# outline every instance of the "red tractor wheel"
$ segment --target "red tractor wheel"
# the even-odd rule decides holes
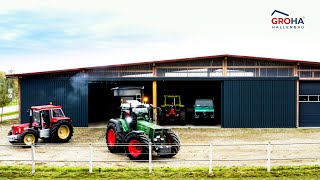
[[[142,152],[142,148],[141,144],[138,140],[134,139],[130,140],[130,141],[128,145],[128,151],[131,155],[132,156],[135,158],[139,157],[140,156]]]
[[[108,148],[111,153],[118,153],[123,152],[124,147],[123,146],[119,146],[122,142],[122,137],[121,130],[118,130],[116,125],[113,123],[109,123],[107,128],[106,137],[106,141]]]
[[[114,147],[116,142],[116,135],[114,129],[109,129],[107,135],[107,144],[112,147]]]
[[[147,136],[144,134],[139,134],[134,132],[130,132],[127,136],[126,135],[125,142],[129,145],[125,148],[127,156],[132,160],[139,160],[148,159],[149,149],[148,143],[149,144]]]

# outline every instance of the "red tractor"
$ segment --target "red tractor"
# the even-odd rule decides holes
[[[65,143],[69,141],[73,134],[73,127],[71,123],[72,121],[70,118],[65,116],[62,110],[62,106],[48,105],[41,106],[32,106],[30,110],[28,110],[29,116],[29,123],[13,125],[10,130],[8,134],[8,139],[11,144],[18,143],[23,144],[29,146],[32,144],[37,143],[39,138],[47,142],[61,143]]]

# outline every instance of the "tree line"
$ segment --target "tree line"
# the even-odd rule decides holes
[[[10,102],[17,98],[18,98],[18,82],[17,78],[8,78],[5,76],[6,74],[5,72],[1,72],[0,70],[0,99],[1,115],[1,120],[2,122],[3,107],[7,106]],[[14,71],[10,71],[9,74],[12,74],[13,72]]]

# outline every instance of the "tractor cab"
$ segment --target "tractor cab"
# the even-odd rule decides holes
[[[152,112],[153,106],[149,104],[144,104],[136,100],[126,100],[126,102],[121,104],[121,113],[120,118],[126,120],[127,124],[131,126],[134,126],[138,120],[141,120],[149,122],[153,122],[152,118],[153,116],[153,110]]]
[[[181,105],[181,96],[179,95],[164,95],[164,104],[161,106],[165,108],[165,111],[171,111],[169,110],[174,109],[176,111],[181,111],[179,110],[185,106],[183,105]]]
[[[44,106],[34,106],[28,111],[32,111],[32,114],[29,116],[32,116],[32,121],[37,124],[42,128],[40,129],[50,129],[48,128],[52,127],[52,122],[56,122],[60,119],[66,118],[64,114],[61,106],[46,105]]]
[[[161,106],[163,113],[164,111],[164,116],[162,121],[166,121],[167,123],[174,122],[178,122],[182,125],[185,125],[185,112],[184,108],[185,106],[181,104],[181,96],[179,95],[164,95],[164,104],[162,105]],[[163,122],[159,121],[161,122],[159,123],[165,123]]]

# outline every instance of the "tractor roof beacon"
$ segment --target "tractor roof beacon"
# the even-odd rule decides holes
[[[29,123],[19,124],[13,125],[10,130],[8,134],[8,141],[13,144],[17,144],[17,143],[25,145],[24,147],[29,147],[29,146],[38,142],[38,139],[41,139],[47,142],[56,142],[65,143],[69,141],[73,135],[73,127],[71,123],[72,122],[71,118],[65,116],[61,106],[49,105],[45,105],[41,106],[33,106],[28,110],[29,116]]]
[[[152,144],[152,150],[156,152],[160,157],[173,157],[179,152],[180,148],[180,141],[178,136],[172,131],[170,129],[166,129],[153,123],[153,109],[156,108],[149,104],[145,103],[147,102],[142,103],[137,100],[128,100],[121,104],[121,114],[119,118],[114,118],[109,120],[106,131],[106,141],[109,151],[113,153],[120,153],[124,152],[130,159],[135,160],[147,159],[149,152],[149,142],[153,143]],[[125,91],[127,92],[122,92],[119,94],[126,94],[126,97],[130,96],[129,87],[124,88],[126,89],[117,88],[116,87],[117,91]],[[132,96],[136,96],[134,93]]]

